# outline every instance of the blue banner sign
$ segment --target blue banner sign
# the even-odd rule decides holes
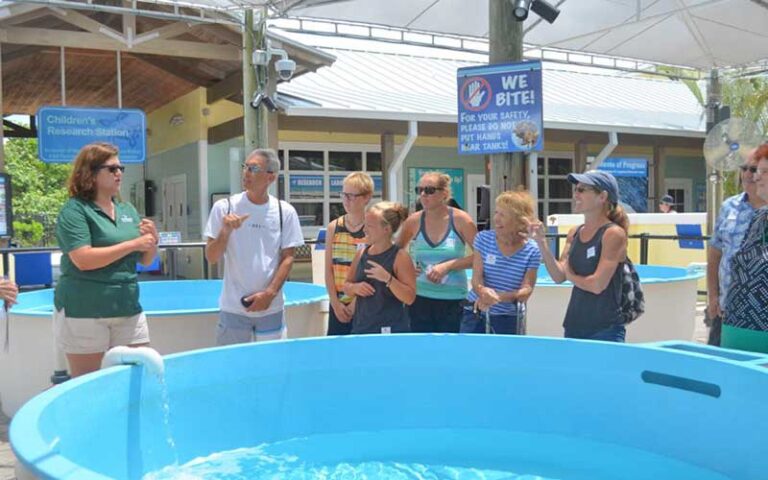
[[[543,147],[542,78],[541,61],[526,61],[512,64],[459,68],[457,74],[458,100],[458,153],[463,154],[483,154],[513,152],[541,151]]]
[[[146,158],[146,117],[143,111],[135,109],[84,108],[76,107],[59,107],[44,106],[37,111],[38,127],[38,153],[41,160],[48,163],[67,163],[72,162],[82,147],[87,144],[95,142],[106,142],[116,145],[119,149],[119,158],[122,163],[143,163]]]
[[[643,158],[625,158],[609,157],[602,162],[598,168],[600,170],[608,171],[616,177],[639,177],[646,178],[648,175],[648,161]]]
[[[633,158],[609,157],[598,166],[598,170],[603,170],[613,174],[616,178],[619,188],[621,201],[630,213],[643,213],[647,212],[648,183],[648,161],[644,158]]]
[[[317,198],[322,199],[324,196],[324,175],[314,175],[290,174],[290,179],[289,181],[291,198]]]

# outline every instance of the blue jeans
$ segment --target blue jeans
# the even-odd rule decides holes
[[[603,341],[623,343],[625,342],[626,332],[626,327],[623,325],[615,325],[587,336],[573,334],[573,332],[565,331],[565,338],[575,338],[582,339]]]
[[[460,333],[476,333],[481,334],[486,332],[485,318],[485,312],[479,312],[476,313],[468,309],[464,309],[460,327]],[[501,315],[490,315],[491,333],[500,334],[509,334],[513,335],[517,334],[517,317],[514,315],[501,314]]]

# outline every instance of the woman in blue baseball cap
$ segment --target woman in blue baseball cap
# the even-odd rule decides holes
[[[530,227],[530,235],[538,244],[547,269],[553,280],[559,284],[568,279],[574,286],[564,321],[565,337],[620,342],[624,342],[626,331],[620,316],[620,303],[622,282],[620,265],[626,260],[628,218],[622,207],[618,204],[619,190],[616,179],[608,172],[595,170],[582,173],[570,173],[567,180],[574,185],[574,213],[582,213],[585,218],[585,223],[570,230],[561,259],[556,259],[547,245],[544,225],[540,222],[533,222]]]

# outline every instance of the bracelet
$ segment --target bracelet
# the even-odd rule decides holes
[[[392,274],[390,274],[390,278],[388,280],[385,284],[385,287],[389,288],[391,284],[394,277],[394,275]]]

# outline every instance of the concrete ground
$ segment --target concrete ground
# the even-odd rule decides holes
[[[11,450],[8,438],[8,426],[10,421],[0,410],[0,480],[15,480],[14,468],[15,462],[15,458]],[[694,334],[694,341],[705,344],[707,340],[708,330],[703,321],[703,314],[705,305],[702,301],[697,306],[697,315],[696,328]]]

